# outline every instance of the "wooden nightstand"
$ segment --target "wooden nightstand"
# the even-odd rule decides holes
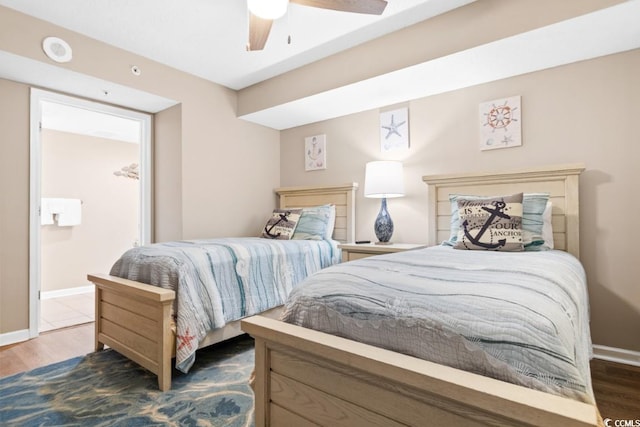
[[[422,248],[426,247],[426,244],[395,243],[387,245],[379,245],[372,243],[363,244],[345,243],[337,246],[342,250],[342,262],[351,261],[371,256],[398,252]]]

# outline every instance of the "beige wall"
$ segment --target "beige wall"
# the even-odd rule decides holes
[[[273,188],[279,186],[279,132],[236,119],[236,92],[226,88],[17,12],[0,6],[0,50],[53,65],[41,50],[41,39],[53,35],[63,38],[73,47],[74,59],[60,67],[175,100],[180,104],[180,124],[168,124],[170,135],[163,135],[163,126],[156,126],[156,137],[174,144],[179,146],[179,160],[170,155],[156,158],[154,175],[172,178],[156,180],[155,194],[163,194],[167,181],[179,180],[180,189],[168,190],[181,195],[169,212],[158,210],[153,214],[160,227],[177,217],[181,224],[179,230],[171,225],[164,236],[186,238],[255,234],[265,216],[274,206]],[[0,334],[28,329],[28,288],[29,140],[29,87],[15,82],[0,81],[0,161],[8,166],[2,170],[2,226],[0,240],[2,255],[0,278]],[[143,74],[137,78],[130,71],[131,64],[139,65]],[[164,229],[155,230],[162,237]]]
[[[154,119],[155,134],[153,155],[154,171],[153,180],[154,230],[153,241],[160,242],[182,239],[182,194],[181,123],[182,109],[180,104],[175,106],[155,114]],[[163,168],[162,165],[168,165],[172,163],[172,168]]]
[[[405,167],[406,198],[389,200],[389,209],[395,224],[394,242],[426,242],[427,226],[426,186],[420,181],[423,175],[445,173],[504,170],[524,167],[583,162],[587,168],[581,177],[581,255],[588,277],[591,304],[592,334],[595,344],[640,351],[640,287],[638,281],[640,266],[636,244],[640,239],[640,228],[635,226],[633,213],[640,211],[638,164],[640,160],[640,49],[628,52],[512,78],[409,102],[410,118],[410,150],[401,154],[381,153],[379,147],[379,109],[283,131],[281,135],[281,185],[305,185],[337,183],[355,181],[364,184],[364,166],[367,161],[382,159],[401,159]],[[478,103],[521,94],[523,146],[490,151],[479,151]],[[305,172],[303,161],[304,136],[327,134],[327,170]],[[379,199],[364,199],[362,187],[357,196],[356,238],[375,240],[372,224],[379,209]]]
[[[29,225],[29,87],[0,79],[0,252],[0,333],[20,330],[27,327],[29,319],[28,259],[29,251]]]
[[[86,278],[87,272],[108,272],[111,266],[122,253],[133,246],[139,240],[139,181],[116,176],[112,173],[132,163],[139,163],[139,145],[125,142],[68,133],[44,129],[41,134],[42,152],[42,197],[58,197],[80,199],[82,203],[82,224],[74,226],[42,225],[41,230],[41,290],[45,292],[90,285]]]

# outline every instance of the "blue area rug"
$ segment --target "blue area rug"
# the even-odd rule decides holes
[[[174,370],[171,390],[163,393],[158,390],[157,377],[112,350],[102,351],[0,379],[0,425],[7,426],[225,426],[254,426],[253,394],[248,382],[254,363],[254,344],[251,338],[244,336],[198,351],[195,364],[187,375]]]

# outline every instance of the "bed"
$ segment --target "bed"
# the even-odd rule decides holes
[[[90,274],[87,279],[96,285],[95,301],[96,307],[95,336],[95,351],[103,350],[105,344],[157,375],[159,388],[164,391],[171,388],[172,359],[180,354],[182,344],[194,339],[195,331],[182,334],[181,341],[176,339],[176,325],[173,325],[173,310],[180,308],[174,290],[107,274]],[[335,205],[335,222],[332,239],[338,242],[354,240],[354,218],[356,182],[343,185],[281,188],[274,190],[278,198],[278,208],[283,209],[308,208],[325,205]],[[155,249],[159,260],[164,256],[168,245],[180,246],[180,251],[189,250],[184,246],[196,243],[209,246],[240,247],[231,256],[237,259],[237,253],[250,250],[239,245],[240,240],[251,241],[262,249],[277,245],[276,241],[255,238],[237,239],[230,238],[219,241],[189,241],[164,244]],[[226,322],[223,327],[210,329],[204,338],[198,340],[198,349],[244,333],[240,328],[240,320]],[[274,317],[280,316],[281,306],[267,306],[262,315]],[[274,250],[283,251],[281,244],[303,245],[304,241],[280,241]],[[321,249],[304,247],[305,251],[320,251]],[[141,259],[148,258],[149,252],[143,252]],[[180,322],[181,312],[175,314]],[[292,272],[283,272],[284,277]],[[122,259],[117,261],[114,268],[120,263]],[[199,257],[211,255],[202,253]],[[143,265],[140,270],[148,267]],[[315,242],[306,242],[310,245]]]
[[[243,320],[242,328],[254,337],[256,342],[255,401],[256,425],[343,425],[347,426],[372,425],[549,425],[576,426],[598,425],[601,421],[591,393],[577,397],[581,401],[462,370],[274,319],[257,316]],[[513,172],[430,176],[422,177],[428,188],[429,212],[429,245],[433,246],[449,238],[451,221],[450,194],[498,195],[519,192],[551,194],[554,247],[579,258],[578,184],[583,165],[569,165],[560,167],[546,167]],[[335,267],[336,271],[362,265],[369,258]],[[379,257],[390,262],[402,254],[392,254]],[[582,353],[582,361],[590,355]]]

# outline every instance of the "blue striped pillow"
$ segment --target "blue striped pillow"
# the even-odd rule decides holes
[[[330,240],[333,230],[333,224],[335,221],[335,205],[323,205],[321,206],[303,208],[302,213],[294,233],[292,239],[305,240]]]

